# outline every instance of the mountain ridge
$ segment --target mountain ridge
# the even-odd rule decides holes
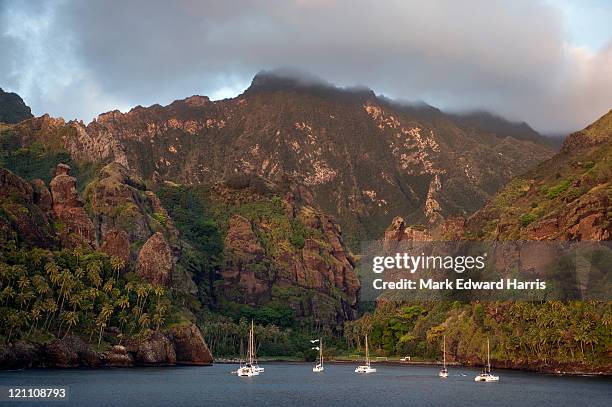
[[[309,188],[317,207],[337,218],[354,246],[358,241],[378,236],[393,217],[400,215],[412,223],[437,223],[449,216],[467,216],[479,208],[506,182],[553,154],[553,149],[544,143],[459,126],[445,113],[426,105],[399,105],[361,88],[347,90],[323,83],[301,82],[260,73],[247,91],[235,98],[215,102],[204,96],[194,96],[162,106],[136,107],[124,114],[116,110],[102,114],[86,126],[76,121],[64,123],[46,116],[21,123],[12,129],[20,146],[28,146],[34,141],[66,150],[75,160],[106,163],[116,161],[133,170],[145,179],[165,180],[185,184],[211,184],[236,174],[254,174],[276,183],[295,183]]]

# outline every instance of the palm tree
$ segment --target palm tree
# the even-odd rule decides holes
[[[138,323],[141,329],[141,332],[146,331],[144,330],[148,329],[150,321],[149,315],[146,313],[142,313],[139,318],[138,321]]]
[[[112,256],[110,260],[112,270],[116,272],[116,279],[119,279],[119,272],[125,268],[125,262],[121,258],[114,256]]]
[[[163,325],[164,321],[164,318],[166,310],[166,306],[162,305],[157,305],[155,309],[155,312],[153,316],[152,321],[156,326],[156,331],[159,331],[160,325]]]
[[[68,327],[64,335],[64,337],[66,337],[70,331],[70,329],[76,325],[78,323],[79,319],[78,313],[74,311],[66,311],[62,316],[63,321],[65,322]]]
[[[96,325],[97,325],[99,329],[98,350],[100,346],[103,329],[107,326],[107,322],[111,316],[113,311],[113,306],[110,304],[105,304],[102,309],[96,321]]]
[[[8,286],[4,288],[4,289],[0,294],[0,299],[1,297],[4,301],[5,306],[8,305],[8,301],[13,298],[15,297],[16,293],[13,287],[9,286]]]

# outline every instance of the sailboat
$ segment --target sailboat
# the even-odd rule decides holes
[[[443,378],[447,378],[448,376],[448,370],[446,366],[446,361],[445,342],[445,334],[443,337],[443,367],[440,371],[439,373],[439,377]]]
[[[368,337],[366,333],[365,338],[365,342],[366,354],[365,365],[361,365],[359,366],[355,369],[355,373],[372,373],[376,372],[376,369],[371,367],[370,364],[369,354],[368,343]]]
[[[319,346],[312,349],[318,349],[319,351],[319,363],[312,368],[313,372],[322,372],[324,371],[323,360],[323,353],[322,338],[317,339],[319,340],[310,341],[314,343],[318,341],[319,345]]]
[[[477,376],[473,379],[477,382],[495,382],[499,381],[499,377],[494,375],[491,373],[490,356],[490,349],[489,340],[487,337],[487,364],[485,367],[484,371]]]
[[[237,375],[243,377],[247,377],[258,376],[260,373],[260,369],[257,365],[255,358],[255,354],[254,347],[255,349],[254,332],[254,326],[252,320],[251,327],[249,332],[249,336],[248,351],[247,360],[244,366],[241,365],[237,371]]]

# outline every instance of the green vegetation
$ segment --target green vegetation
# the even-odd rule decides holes
[[[360,348],[363,336],[369,332],[370,347],[378,356],[409,355],[415,359],[440,360],[442,335],[446,335],[447,357],[459,361],[481,362],[487,336],[491,340],[493,360],[519,364],[525,363],[540,364],[559,362],[567,362],[598,366],[612,363],[609,353],[609,347],[612,342],[612,303],[587,301],[581,302],[548,301],[540,303],[524,302],[501,302],[479,303],[447,302],[412,304],[382,304],[372,313],[367,313],[359,320],[346,324],[346,340],[350,346]]]
[[[220,230],[204,200],[191,188],[179,186],[165,186],[158,190],[157,194],[166,210],[181,234],[181,238],[187,242],[191,247],[185,249],[176,267],[186,270],[192,274],[199,291],[199,299],[201,303],[210,306],[214,301],[214,281],[223,261],[223,242]]]
[[[72,169],[72,174],[77,180],[79,192],[82,192],[85,187],[95,176],[99,169],[99,165],[88,162],[77,162],[71,159],[70,154],[62,148],[51,148],[40,142],[34,142],[27,147],[20,147],[17,135],[12,129],[4,130],[0,129],[0,166],[5,167],[17,175],[27,180],[41,179],[48,185],[52,178],[53,172],[58,163],[64,163],[70,165]]]
[[[527,214],[523,214],[520,218],[521,224],[523,227],[527,226],[533,222],[537,219],[537,215],[533,213],[525,213]]]
[[[569,188],[571,184],[571,180],[563,180],[563,181],[547,190],[546,190],[545,194],[548,199],[554,199]]]
[[[119,333],[113,336],[121,342],[124,338],[147,334],[151,329],[158,330],[175,320],[171,313],[172,304],[170,295],[164,288],[150,285],[132,273],[120,276],[125,266],[122,261],[97,252],[78,249],[71,250],[51,251],[39,249],[17,249],[13,243],[3,248],[0,258],[0,340],[10,342],[20,338],[31,339],[61,337],[74,333],[89,337],[90,342],[95,341],[100,349],[103,344],[105,329],[116,327]]]
[[[310,340],[316,337],[323,336],[326,346],[326,353],[328,357],[347,352],[347,348],[343,339],[319,333],[306,331],[302,329],[288,328],[282,328],[275,325],[255,324],[255,334],[257,342],[257,356],[282,356],[294,359],[311,361],[315,359],[315,354],[312,350]],[[202,318],[200,326],[207,343],[213,351],[216,357],[237,357],[246,353],[246,340],[248,331],[250,327],[250,319],[244,317],[236,321],[224,316],[214,313],[206,313]]]

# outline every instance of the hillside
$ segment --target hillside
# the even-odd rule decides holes
[[[531,171],[515,179],[486,205],[467,221],[466,228],[469,236],[477,239],[516,240],[610,240],[612,232],[612,110],[598,120],[583,130],[570,135],[565,141],[560,152]]]
[[[362,88],[338,88],[328,84],[306,83],[294,78],[263,72],[255,77],[249,89],[236,98],[213,102],[206,97],[195,96],[163,106],[137,107],[126,113],[115,111],[103,114],[87,126],[77,122],[66,123],[46,116],[30,120],[5,131],[3,137],[20,147],[41,146],[48,151],[65,151],[77,162],[119,162],[143,178],[189,185],[210,185],[234,175],[257,175],[275,183],[302,185],[312,194],[312,203],[319,209],[335,217],[343,228],[349,243],[354,246],[358,241],[379,236],[393,217],[400,215],[412,223],[438,223],[449,216],[468,216],[477,210],[507,182],[553,154],[553,149],[528,126],[505,123],[504,132],[475,123],[466,124],[431,107],[420,105],[401,105],[375,95],[372,91]]]

